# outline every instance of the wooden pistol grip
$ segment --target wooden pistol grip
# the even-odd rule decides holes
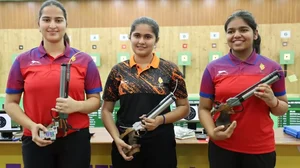
[[[224,125],[226,129],[230,126],[231,123],[230,118],[230,114],[225,111],[221,111],[220,114],[220,115],[217,119],[215,124],[216,124],[217,127],[223,125]]]
[[[127,128],[124,133],[121,134],[120,137],[122,139],[132,132],[135,131],[131,128]]]

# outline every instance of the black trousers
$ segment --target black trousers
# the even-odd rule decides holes
[[[260,154],[248,154],[235,152],[231,151],[221,148],[210,141],[209,144],[208,151],[210,168],[275,168],[276,162],[276,153],[275,151],[270,153]]]
[[[89,129],[85,128],[75,132],[65,137],[56,139],[53,144],[49,145],[45,147],[40,147],[33,142],[31,136],[23,136],[22,141],[22,151],[24,166],[24,168],[89,168],[90,166],[91,152],[90,137]]]
[[[136,155],[133,160],[129,161],[125,161],[121,155],[120,155],[118,150],[114,142],[113,141],[111,154],[112,156],[112,160],[113,168],[176,168],[177,166],[176,147],[176,143],[175,138],[173,133],[173,136],[158,136],[148,139],[142,139],[140,140],[141,148],[140,152],[136,154]]]

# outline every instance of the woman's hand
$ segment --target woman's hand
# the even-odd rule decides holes
[[[229,127],[224,131],[225,126],[223,125],[219,126],[215,128],[214,127],[213,134],[214,135],[209,135],[211,139],[212,138],[214,140],[224,140],[230,138],[234,131],[234,128],[235,130],[237,124],[236,121],[233,121]]]
[[[61,113],[70,114],[74,112],[81,111],[79,110],[80,108],[80,102],[79,102],[75,100],[71,97],[70,96],[67,98],[58,98],[56,99],[56,103],[55,108],[52,108],[53,111],[59,112]]]
[[[159,115],[160,116],[158,116],[154,119],[148,118],[144,115],[143,115],[139,118],[143,120],[141,121],[143,125],[144,129],[146,129],[148,131],[152,131],[156,129],[159,125],[163,124],[163,117]]]
[[[132,146],[131,146],[127,144],[120,138],[116,138],[114,141],[120,154],[124,159],[124,160],[129,161],[131,161],[133,158],[133,156],[127,156],[125,153],[125,151],[128,151],[132,149]]]
[[[45,132],[47,132],[48,131],[46,127],[41,124],[35,124],[30,127],[30,128],[32,135],[32,141],[36,143],[38,146],[43,147],[44,147],[53,143],[53,141],[49,140],[45,140],[39,137],[39,131],[41,130]]]
[[[262,84],[258,85],[255,89],[256,91],[254,93],[255,96],[265,101],[266,103],[269,107],[273,107],[276,106],[277,100],[273,92],[273,91],[269,85],[265,84]]]

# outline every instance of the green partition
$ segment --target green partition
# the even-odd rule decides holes
[[[278,127],[283,127],[289,125],[300,126],[300,97],[288,97],[288,109],[287,113],[282,116],[277,117],[278,125]]]
[[[2,106],[5,102],[5,94],[0,94],[0,109],[2,109]],[[21,97],[20,104],[21,109],[23,109],[23,100]]]
[[[273,128],[278,128],[278,117],[273,115],[274,114],[270,114],[271,119],[272,117],[273,123],[274,123]]]
[[[101,109],[98,110],[98,111],[90,113],[89,115],[90,121],[90,127],[94,128],[95,127],[104,127],[104,126],[101,115]],[[117,112],[119,108],[120,107],[115,107],[113,113],[113,118],[115,122],[116,120],[116,118]]]
[[[0,97],[0,109],[2,109],[2,105],[4,104],[5,100],[5,98],[4,97]]]

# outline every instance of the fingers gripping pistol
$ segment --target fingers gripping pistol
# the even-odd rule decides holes
[[[51,124],[47,126],[48,131],[47,132],[39,131],[39,134],[42,139],[56,140],[56,134],[58,133],[58,129],[59,130],[63,132],[63,136],[66,136],[67,132],[70,128],[70,127],[67,122],[68,114],[61,113],[60,112],[58,117],[53,117],[52,112],[51,113],[52,119],[52,123]],[[60,97],[64,98],[68,98],[69,85],[70,77],[70,69],[71,65],[69,62],[68,64],[64,63],[62,65],[61,63],[60,80],[60,92],[59,90]]]
[[[218,126],[224,125],[226,129],[231,123],[230,120],[230,114],[232,114],[232,108],[238,106],[242,106],[242,110],[234,112],[241,112],[243,109],[242,102],[246,100],[253,95],[254,95],[255,89],[259,84],[268,84],[268,85],[272,84],[281,78],[280,74],[278,70],[276,70],[271,73],[252,86],[248,88],[234,97],[230,98],[226,100],[226,103],[222,103],[216,102],[211,111],[212,116],[216,114],[218,112],[220,112],[220,114],[218,118],[217,118],[215,123],[217,127]]]
[[[140,151],[140,145],[138,144],[138,140],[140,137],[140,131],[148,131],[144,129],[142,125],[143,125],[142,121],[136,121],[130,128],[126,128],[125,132],[120,135],[120,137],[121,139],[128,138],[128,144],[132,146],[133,147],[129,150],[124,150],[124,151],[127,156],[131,156],[136,153]],[[147,118],[151,118],[153,119],[160,114],[176,100],[176,98],[172,92],[167,96],[154,108],[147,114],[146,115]]]

